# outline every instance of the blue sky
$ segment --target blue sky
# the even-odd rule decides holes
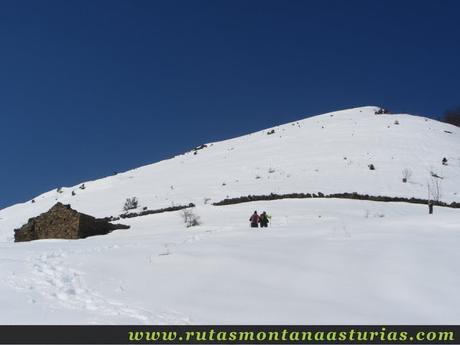
[[[27,200],[47,190],[105,176],[173,156],[205,142],[225,139],[319,113],[363,105],[382,105],[396,112],[406,112],[436,117],[445,110],[460,104],[460,1],[358,1],[354,0],[332,1],[285,1],[187,0],[147,1],[85,0],[47,1],[1,0],[0,5],[0,140],[2,168],[0,172],[0,207]]]

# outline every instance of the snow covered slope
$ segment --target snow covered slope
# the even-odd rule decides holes
[[[444,202],[460,201],[460,129],[450,125],[411,115],[375,115],[376,107],[365,107],[320,115],[230,140],[209,144],[203,148],[154,164],[85,184],[48,192],[24,203],[0,210],[0,320],[0,324],[288,324],[417,324],[459,324],[460,248],[460,209],[435,207],[434,215],[428,215],[426,205],[333,199],[274,200],[215,207],[211,202],[251,194],[357,192],[378,195],[426,198],[432,172],[440,177]],[[123,219],[132,228],[81,240],[44,240],[13,244],[13,230],[59,201],[71,204],[74,209],[100,217],[120,215],[126,198],[139,198],[139,208],[155,209],[194,202],[202,225],[185,228],[180,211]],[[254,210],[267,211],[273,216],[270,226],[265,230],[249,228],[248,219]],[[411,169],[412,175],[406,184],[402,182],[402,169]]]
[[[460,320],[459,308],[460,260],[460,209],[436,208],[434,215],[429,215],[424,205],[329,199],[307,199],[258,202],[220,207],[199,206],[195,211],[203,220],[203,225],[186,230],[178,211],[123,220],[133,228],[82,240],[45,240],[23,243],[0,243],[0,287],[0,324],[220,324],[319,324],[374,324],[378,323],[389,324],[458,324]],[[247,219],[254,209],[270,211],[273,216],[271,225],[265,230],[249,228]]]
[[[0,240],[11,241],[13,228],[20,226],[29,218],[47,210],[58,201],[67,204],[80,211],[100,217],[120,215],[126,198],[135,196],[139,199],[140,207],[155,209],[193,202],[197,205],[250,194],[290,193],[294,192],[317,193],[357,192],[378,195],[427,198],[427,185],[430,181],[432,172],[442,177],[442,201],[460,201],[460,131],[458,127],[421,117],[401,114],[389,115],[385,114],[375,115],[378,107],[363,107],[311,117],[300,121],[271,128],[233,139],[209,144],[205,148],[150,165],[91,182],[85,182],[85,190],[80,189],[76,186],[63,188],[61,193],[54,190],[35,198],[35,203],[28,202],[0,210]],[[413,172],[407,183],[402,183],[402,172],[405,168]],[[448,166],[441,165],[444,157],[448,158]],[[369,170],[368,164],[376,166],[374,171]]]

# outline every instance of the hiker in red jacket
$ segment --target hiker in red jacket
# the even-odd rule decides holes
[[[249,220],[251,225],[251,227],[255,227],[256,229],[258,226],[258,224],[260,219],[258,213],[257,215],[257,211],[254,211],[253,215],[251,216]]]

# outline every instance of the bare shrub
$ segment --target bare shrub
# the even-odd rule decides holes
[[[187,228],[200,225],[201,224],[200,219],[200,217],[195,214],[192,209],[184,209],[181,215]]]
[[[430,201],[434,201],[439,202],[442,197],[441,179],[432,176],[431,181],[427,183],[428,193],[428,197]]]
[[[135,197],[131,197],[133,198],[127,198],[124,204],[123,209],[124,211],[128,211],[134,209],[136,209],[138,206],[138,199]]]
[[[406,168],[404,169],[403,169],[402,173],[403,179],[401,180],[405,183],[407,182],[412,175],[412,171],[410,169]]]

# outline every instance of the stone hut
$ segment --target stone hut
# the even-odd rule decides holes
[[[14,230],[15,236],[15,242],[21,242],[42,239],[78,239],[98,235],[103,235],[117,229],[128,229],[130,226],[119,224],[112,224],[106,219],[98,219],[88,215],[73,210],[69,205],[65,205],[61,203],[57,203],[48,211],[28,220],[28,222],[20,228]]]

